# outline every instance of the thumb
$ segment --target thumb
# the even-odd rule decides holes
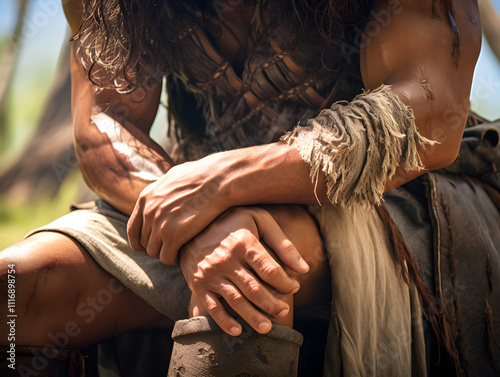
[[[276,254],[283,263],[294,271],[303,274],[309,272],[309,267],[308,265],[294,245],[284,233],[279,225],[268,211],[260,208],[253,216],[257,226],[259,235],[265,242]]]

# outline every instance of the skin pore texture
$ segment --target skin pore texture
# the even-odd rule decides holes
[[[329,286],[328,269],[316,224],[304,209],[290,204],[306,204],[327,203],[324,176],[320,176],[316,187],[311,181],[308,167],[294,147],[282,142],[213,154],[202,159],[175,166],[166,153],[148,135],[158,107],[161,90],[160,83],[144,88],[141,93],[120,94],[110,89],[98,89],[91,83],[77,58],[73,45],[71,62],[73,119],[76,152],[82,174],[88,186],[102,198],[124,213],[131,215],[128,232],[131,245],[138,252],[146,253],[168,264],[180,263],[186,280],[193,291],[191,314],[209,313],[224,330],[233,335],[241,333],[241,326],[233,317],[237,313],[258,332],[265,333],[270,329],[271,320],[290,325],[294,307],[329,300]],[[431,1],[400,0],[402,11],[394,15],[369,41],[361,51],[361,70],[366,89],[374,89],[383,84],[390,85],[392,92],[413,109],[417,127],[422,136],[440,142],[431,149],[419,151],[425,170],[407,172],[400,168],[394,178],[385,185],[387,190],[408,182],[426,171],[449,165],[456,157],[465,123],[471,80],[481,41],[480,25],[470,22],[469,14],[479,19],[476,2],[455,0],[457,26],[460,31],[460,58],[455,66],[452,54],[452,33],[446,17],[433,17]],[[71,297],[90,297],[112,277],[100,269],[77,242],[60,234],[41,234],[0,253],[3,267],[23,253],[27,275],[32,276],[22,289],[27,298],[36,293],[38,306],[28,305],[23,319],[28,322],[36,318],[38,326],[20,336],[20,344],[46,344],[48,331],[61,331],[60,325],[77,318]],[[105,307],[96,329],[71,340],[75,346],[83,346],[109,335],[105,330],[109,326],[115,333],[161,320],[163,316],[127,290],[122,302]],[[43,310],[43,300],[50,300],[48,288],[56,286],[67,297],[70,304],[61,303],[59,317],[53,318]],[[241,20],[241,12],[227,11],[225,22],[237,33],[241,42],[248,39],[248,20]],[[77,31],[82,21],[80,0],[64,1],[66,15],[73,32]],[[230,61],[236,58],[232,38],[221,37],[216,48]],[[75,271],[86,274],[93,283],[90,287],[64,284]],[[38,284],[41,265],[56,265],[50,274],[53,285]],[[134,305],[137,315],[131,319],[124,314],[127,305]],[[375,1],[374,11],[389,9],[386,1]],[[455,113],[448,113],[458,105],[465,107]],[[53,254],[45,248],[49,238]],[[444,15],[444,6],[439,4],[439,11]]]

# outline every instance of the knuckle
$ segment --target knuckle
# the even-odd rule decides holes
[[[274,316],[278,315],[285,307],[277,302],[270,300],[265,300],[262,304],[261,306],[262,310],[263,310],[267,313]]]
[[[233,260],[231,252],[219,250],[217,250],[215,254],[218,260],[218,264],[224,265],[229,263]]]
[[[160,254],[152,255],[158,258],[159,258],[162,263],[166,265],[173,265],[177,264],[177,254],[172,252],[172,249],[168,247],[164,247],[160,250]]]
[[[296,285],[287,284],[281,291],[280,293],[284,295],[289,295],[293,293],[296,288]],[[300,284],[299,287],[300,289]]]
[[[237,292],[230,292],[228,295],[228,300],[231,306],[239,306],[244,302],[244,298],[243,295]]]
[[[195,273],[193,278],[191,282],[191,286],[192,290],[197,292],[200,291],[204,284],[203,283],[203,275],[198,273]]]
[[[145,223],[149,223],[156,222],[155,212],[153,209],[149,208],[144,208],[142,212],[143,222]]]
[[[194,275],[194,277],[200,284],[204,282],[204,281],[210,273],[212,271],[211,264],[210,264],[205,261],[201,261],[203,262],[198,263],[197,270]]]
[[[159,229],[161,234],[164,235],[169,234],[168,227],[168,222],[166,221],[162,221],[157,225]]]
[[[206,308],[209,313],[213,316],[215,316],[220,312],[221,308],[221,307],[218,303],[212,302],[211,303],[207,303]]]
[[[257,260],[260,254],[256,249],[252,248],[247,248],[245,251],[245,256],[248,261],[252,261],[253,262]]]
[[[228,330],[232,327],[231,324],[231,317],[227,316],[229,315],[224,315],[219,318],[216,319],[216,321],[221,328],[224,329]]]
[[[247,245],[253,237],[252,233],[249,230],[245,229],[240,229],[233,233],[232,243],[233,242],[235,247],[246,247]]]
[[[136,203],[140,206],[143,207],[145,204],[147,200],[148,190],[147,186],[139,195],[139,196]]]
[[[262,274],[263,274],[265,278],[272,279],[276,277],[279,273],[278,267],[270,263],[263,266],[262,267]]]
[[[160,261],[163,264],[169,266],[167,265],[172,265],[174,264],[174,260],[169,257],[169,256],[161,254],[159,257],[157,255],[151,254],[149,254],[153,257],[158,258]]]
[[[288,239],[283,239],[281,243],[281,248],[282,246],[283,251],[289,252],[293,250],[295,248],[293,243]]]
[[[247,289],[247,294],[249,297],[250,298],[254,298],[260,295],[261,291],[260,286],[257,284],[249,284],[249,286]]]
[[[223,267],[231,262],[231,258],[229,254],[228,253],[220,252],[217,251],[213,253],[206,256],[203,264],[202,265],[206,272],[212,271],[218,269],[222,269]]]

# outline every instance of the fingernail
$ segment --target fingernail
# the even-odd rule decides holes
[[[230,330],[231,334],[234,336],[238,336],[240,333],[240,329],[237,327],[232,327]]]
[[[305,269],[307,271],[309,270],[309,266],[303,258],[301,257],[299,260],[299,266],[301,269]]]
[[[258,326],[259,330],[263,333],[267,332],[270,328],[270,326],[268,322],[261,322]]]

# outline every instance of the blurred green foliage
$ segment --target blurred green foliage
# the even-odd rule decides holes
[[[48,197],[31,198],[29,201],[23,198],[16,200],[0,198],[0,250],[22,239],[30,231],[48,223],[65,214],[68,213],[70,204],[77,198],[81,187],[81,180],[78,170],[67,177],[63,184],[57,197],[53,199]]]
[[[4,121],[7,130],[6,134],[7,138],[5,143],[1,143],[0,156],[0,171],[2,171],[19,157],[26,143],[33,133],[46,102],[54,72],[55,66],[47,62],[35,62],[29,73],[23,72],[16,72],[17,78],[6,99],[7,112]],[[41,226],[68,212],[69,204],[76,199],[82,182],[78,172],[74,172],[64,183],[57,198],[53,199],[48,195],[35,198],[15,197],[0,197],[0,250],[13,243],[21,240],[31,230]],[[7,43],[5,38],[0,40],[0,57]]]

